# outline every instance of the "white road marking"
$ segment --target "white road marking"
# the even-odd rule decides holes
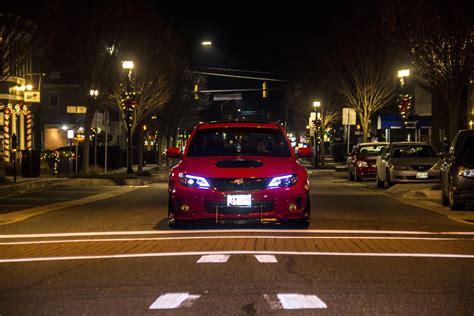
[[[278,262],[275,256],[273,255],[255,255],[255,258],[261,263],[276,263]]]
[[[277,294],[278,299],[280,300],[280,304],[282,305],[283,309],[326,309],[327,305],[320,299],[315,295],[290,294]]]
[[[173,237],[159,237],[137,238],[113,238],[75,239],[48,240],[32,241],[10,242],[0,242],[0,245],[19,245],[42,244],[69,243],[105,242],[132,241],[154,241],[177,240],[193,240],[216,239],[283,239],[287,240],[292,239],[346,239],[354,240],[352,239],[369,240],[404,240],[427,241],[473,241],[474,238],[470,237],[461,238],[457,237],[404,237],[362,236],[275,236],[277,235],[257,236],[230,235],[226,236],[195,236]]]
[[[234,229],[230,230],[174,230],[140,231],[123,231],[101,232],[89,232],[67,233],[37,234],[22,234],[0,235],[0,239],[33,238],[60,237],[96,236],[144,235],[153,235],[184,234],[196,234],[219,233],[282,233],[305,234],[324,234],[328,233],[345,234],[374,234],[379,235],[383,234],[392,235],[470,235],[474,236],[474,231],[454,232],[448,232],[410,231],[371,230],[310,230],[270,229]]]
[[[204,255],[196,262],[199,263],[225,263],[229,260],[230,256],[231,255]]]
[[[174,252],[152,253],[125,254],[113,255],[81,256],[49,257],[18,258],[10,259],[0,259],[0,263],[38,262],[55,261],[89,260],[94,259],[112,259],[135,258],[165,257],[182,256],[197,256],[220,255],[254,255],[261,254],[297,256],[335,256],[358,257],[397,257],[420,258],[433,258],[456,259],[474,259],[474,255],[462,254],[444,254],[422,253],[374,253],[332,252],[308,252],[286,251],[203,251],[201,252]]]
[[[150,305],[149,309],[173,309],[178,308],[184,305],[188,307],[196,300],[201,296],[199,295],[191,295],[188,293],[168,293],[158,297],[155,302]]]

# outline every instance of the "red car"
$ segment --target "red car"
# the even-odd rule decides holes
[[[167,150],[167,157],[180,157],[181,161],[170,171],[168,214],[170,228],[179,224],[194,223],[292,223],[308,227],[310,222],[309,182],[306,169],[298,163],[294,152],[283,128],[277,123],[237,122],[204,122],[195,127],[182,155],[176,147]],[[312,149],[304,148],[299,151],[298,157],[308,157]]]
[[[376,174],[376,161],[377,157],[380,153],[381,149],[389,144],[385,142],[377,142],[375,143],[361,143],[354,146],[352,151],[349,154],[347,158],[347,164],[348,170],[349,180],[353,180],[357,181],[361,180],[365,178],[375,178]]]

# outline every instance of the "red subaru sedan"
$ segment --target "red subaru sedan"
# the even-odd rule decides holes
[[[180,224],[203,223],[291,223],[308,228],[310,221],[309,182],[306,169],[298,163],[294,152],[284,130],[279,123],[237,122],[212,122],[198,124],[194,129],[183,153],[174,147],[167,150],[167,157],[180,157],[181,161],[170,171],[168,214],[170,228]],[[299,151],[299,157],[307,157],[312,153],[308,147]]]

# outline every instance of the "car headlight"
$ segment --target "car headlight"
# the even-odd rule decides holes
[[[267,188],[282,188],[289,187],[297,183],[298,180],[297,175],[293,174],[294,175],[287,175],[276,177],[273,178],[267,186]]]
[[[408,168],[409,167],[405,166],[401,165],[403,166],[393,166],[393,170],[398,171],[408,170]]]
[[[468,169],[463,166],[460,166],[458,170],[458,174],[459,176],[470,177],[474,177],[474,169]]]
[[[207,179],[203,178],[204,177],[190,175],[188,174],[181,173],[178,175],[180,183],[188,187],[197,188],[203,188],[207,189],[211,188],[211,187]]]
[[[365,167],[369,167],[368,163],[364,161],[357,161],[356,166],[357,164],[357,167],[361,168]]]

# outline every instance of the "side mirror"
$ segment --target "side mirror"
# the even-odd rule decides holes
[[[166,151],[166,157],[169,158],[179,158],[181,155],[181,150],[180,152],[179,148],[167,148]]]
[[[307,147],[303,148],[299,148],[297,152],[297,156],[300,158],[304,158],[311,157],[312,155],[312,149],[310,148]]]

